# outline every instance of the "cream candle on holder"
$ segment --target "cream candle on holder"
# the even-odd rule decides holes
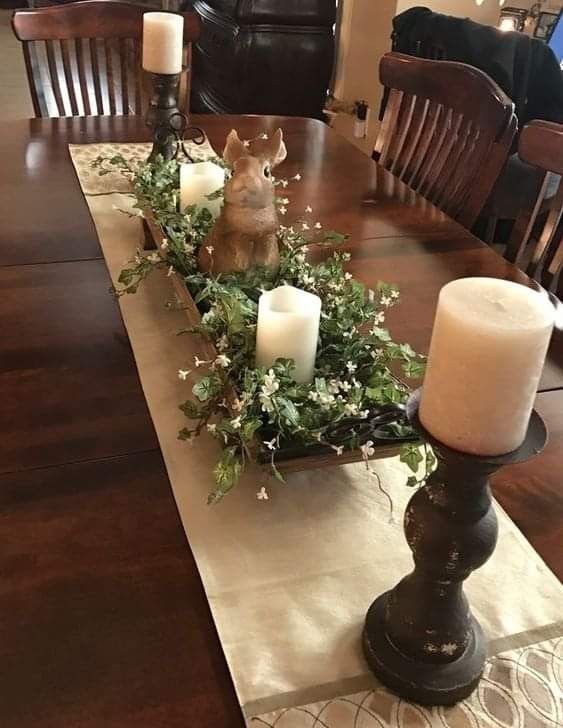
[[[210,161],[204,162],[184,164],[180,165],[180,208],[182,212],[189,205],[196,205],[207,208],[215,219],[219,215],[222,204],[222,199],[208,200],[207,196],[216,192],[224,186],[225,180],[225,172],[223,168]]]
[[[321,299],[315,295],[288,285],[284,285],[262,294],[259,300],[256,346],[256,366],[269,367],[279,358],[293,359],[295,363],[295,380],[301,383],[311,382],[313,378],[319,331],[321,304]]]
[[[492,278],[467,278],[454,281],[444,286],[440,294],[422,393],[419,415],[421,423],[435,438],[451,448],[476,455],[489,456],[501,455],[517,449],[524,440],[554,323],[555,311],[547,297],[520,284]]]
[[[143,69],[154,74],[170,75],[182,73],[183,34],[184,26],[184,19],[181,15],[167,12],[148,12],[143,15],[143,42],[142,65]]]

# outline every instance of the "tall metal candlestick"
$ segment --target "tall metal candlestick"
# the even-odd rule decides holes
[[[493,553],[497,537],[497,522],[491,498],[489,477],[501,467],[522,462],[541,452],[547,441],[547,431],[540,416],[533,411],[524,444],[513,452],[499,457],[480,457],[452,450],[433,438],[420,423],[418,416],[420,393],[418,389],[407,402],[407,412],[410,422],[435,449],[439,462],[438,468],[430,477],[426,485],[415,493],[407,507],[404,520],[405,534],[415,562],[414,570],[393,588],[376,599],[367,614],[363,638],[364,652],[370,668],[381,681],[402,697],[428,705],[450,705],[465,699],[478,685],[486,659],[486,638],[478,622],[472,614],[463,590],[463,582],[471,572],[484,564]]]
[[[146,116],[146,123],[152,132],[153,147],[148,161],[152,162],[159,154],[167,161],[173,158],[175,154],[175,132],[171,122],[171,118],[181,114],[177,105],[177,100],[180,74],[161,74],[151,73],[153,85],[153,90]]]

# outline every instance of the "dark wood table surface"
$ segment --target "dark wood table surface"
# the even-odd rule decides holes
[[[238,727],[244,724],[191,552],[182,529],[117,304],[108,292],[110,282],[96,234],[69,158],[68,143],[146,140],[142,120],[102,118],[22,121],[0,125],[2,172],[0,183],[0,276],[2,331],[0,339],[0,471],[0,725],[4,728],[109,728]],[[279,175],[303,174],[303,182],[286,190],[291,200],[289,220],[311,205],[322,224],[350,234],[351,270],[363,281],[390,280],[402,286],[402,304],[387,317],[393,335],[427,352],[438,292],[443,284],[460,276],[483,275],[526,281],[522,274],[319,122],[300,119],[245,117],[201,117],[198,121],[219,150],[228,131],[235,126],[247,138],[282,125],[290,154]],[[562,576],[563,337],[556,331],[536,404],[552,431],[547,451],[530,463],[502,471],[495,480],[496,496],[551,568]]]

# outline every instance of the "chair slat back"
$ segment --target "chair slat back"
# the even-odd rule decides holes
[[[507,158],[516,129],[516,119],[512,102],[486,74],[465,64],[423,59],[396,53],[389,53],[383,57],[380,66],[380,82],[391,91],[374,150],[374,158],[411,187],[467,227],[471,227],[482,208]]]
[[[141,65],[141,53],[143,14],[151,9],[133,3],[110,0],[85,0],[80,2],[33,9],[15,10],[12,21],[15,35],[22,43],[25,64],[35,115],[39,117],[52,116],[112,115],[142,114],[146,103]],[[184,62],[191,69],[191,45],[200,35],[200,19],[194,12],[185,12],[184,17]],[[189,79],[182,78],[179,107],[185,110],[189,108]],[[190,69],[183,77],[190,76]]]
[[[516,220],[505,254],[507,258],[521,267],[532,277],[554,294],[558,289],[563,265],[563,125],[551,122],[536,120],[525,126],[520,136],[518,153],[523,161],[536,167],[538,172],[537,181],[537,194],[521,212]],[[559,182],[553,175],[559,176]]]

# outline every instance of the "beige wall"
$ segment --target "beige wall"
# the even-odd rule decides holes
[[[367,140],[356,140],[352,138],[353,118],[347,115],[341,115],[334,120],[333,127],[366,152],[370,152],[373,146],[377,129],[377,119],[382,91],[378,78],[378,67],[381,56],[391,49],[392,18],[396,15],[396,0],[344,0],[334,93],[338,99],[350,103],[364,98],[372,110]]]

